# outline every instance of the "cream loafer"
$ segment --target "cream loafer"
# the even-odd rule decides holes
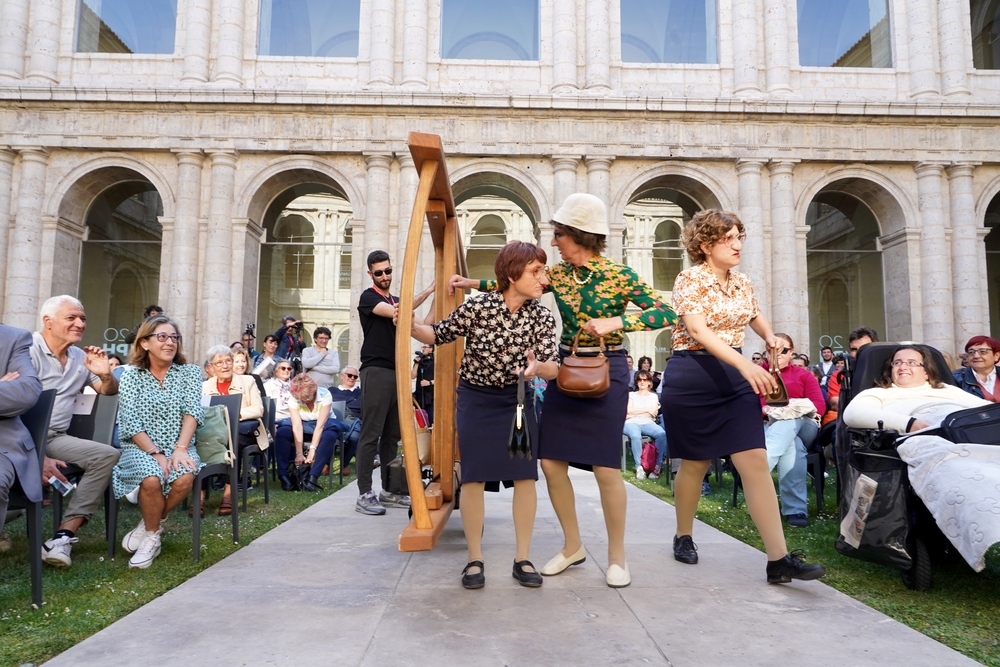
[[[606,581],[608,586],[614,588],[620,588],[629,586],[631,580],[627,562],[624,567],[614,564],[610,565],[606,574]]]
[[[576,565],[583,563],[586,559],[586,552],[584,546],[582,545],[577,551],[568,557],[564,557],[560,552],[553,558],[541,569],[540,573],[545,576],[549,576],[558,575],[570,567]]]

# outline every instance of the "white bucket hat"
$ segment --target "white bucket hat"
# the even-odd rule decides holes
[[[610,230],[607,218],[606,206],[598,197],[585,193],[575,193],[568,196],[562,205],[553,216],[552,220],[563,225],[577,229],[584,232],[606,236],[610,236]]]

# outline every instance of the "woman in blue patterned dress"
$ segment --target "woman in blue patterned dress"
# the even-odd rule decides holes
[[[132,568],[147,569],[161,550],[162,520],[190,494],[195,474],[203,466],[193,445],[196,427],[204,421],[201,401],[201,369],[195,365],[187,365],[182,350],[182,338],[175,323],[162,315],[145,320],[137,332],[128,370],[122,376],[119,389],[120,404],[118,421],[122,455],[113,472],[113,489],[116,497],[120,498],[138,487],[142,518],[138,525],[123,538],[122,547],[132,555],[129,564]]]

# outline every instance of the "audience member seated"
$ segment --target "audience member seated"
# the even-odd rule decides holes
[[[656,421],[660,408],[659,398],[652,390],[653,379],[650,371],[641,369],[635,373],[634,380],[637,390],[628,394],[628,403],[623,432],[629,439],[635,463],[637,479],[646,479],[646,473],[641,464],[642,436],[649,436],[654,438],[657,454],[656,464],[653,472],[649,473],[649,478],[658,479],[667,448],[667,444],[665,430]]]
[[[818,381],[806,365],[800,366],[792,365],[794,344],[789,334],[775,333],[782,346],[778,348],[777,363],[778,369],[785,384],[790,401],[788,406],[777,408],[768,406],[761,396],[762,412],[768,423],[765,427],[765,441],[768,462],[770,469],[778,468],[781,512],[791,527],[808,527],[807,484],[807,451],[815,440],[819,430],[819,417],[826,408]]]
[[[344,438],[347,442],[346,449],[343,459],[342,475],[350,475],[349,463],[356,453],[360,435],[361,421],[361,400],[362,396],[358,382],[359,372],[355,366],[346,366],[340,374],[341,384],[330,389],[332,402],[345,402],[345,422],[349,428],[348,435]]]
[[[331,416],[332,399],[329,390],[317,386],[315,381],[307,375],[298,375],[291,381],[291,397],[288,405],[290,418],[279,422],[275,441],[278,475],[284,491],[292,488],[289,472],[292,461],[297,466],[303,463],[311,464],[310,473],[304,486],[305,490],[313,491],[322,490],[318,483],[323,467],[330,463],[339,435],[347,430],[347,425]],[[310,436],[308,453],[304,451],[304,436]]]
[[[938,425],[949,413],[966,408],[988,405],[987,401],[952,385],[942,383],[936,368],[921,347],[902,345],[884,368],[875,388],[866,389],[853,398],[845,411],[844,422],[849,427],[876,429],[880,422],[886,430],[908,433]]]
[[[34,407],[43,388],[31,361],[30,350],[32,339],[30,332],[0,324],[0,540],[6,548],[0,546],[0,552],[10,548],[9,538],[4,532],[10,490],[14,487],[15,482],[19,480],[22,491],[30,502],[42,501],[42,478],[34,445],[27,429],[18,417]]]
[[[836,370],[830,377],[827,383],[828,410],[823,419],[823,424],[836,420],[839,408],[839,397],[845,371],[848,361],[844,357],[844,367]],[[849,333],[849,355],[852,360],[856,358],[858,350],[866,344],[879,341],[878,334],[874,329],[867,327],[859,327]]]
[[[203,467],[194,445],[196,428],[203,420],[200,386],[201,373],[197,365],[187,365],[182,349],[182,338],[176,325],[164,315],[150,317],[140,325],[130,357],[130,368],[123,374],[118,419],[122,458],[114,468],[113,487],[115,497],[120,498],[139,488],[138,502],[142,517],[137,526],[123,537],[122,547],[132,555],[128,566],[139,569],[148,568],[161,551],[162,524],[191,491],[195,474]]]
[[[652,383],[652,391],[656,391],[660,383],[659,373],[656,373],[652,368],[652,361],[650,357],[646,356],[641,356],[638,362],[638,370],[644,370],[649,372]]]
[[[980,398],[996,403],[1000,400],[1000,387],[996,385],[997,373],[997,365],[1000,361],[1000,341],[987,336],[973,336],[966,344],[965,349],[966,359],[969,365],[955,370],[953,375],[956,382],[961,389]]]
[[[288,405],[291,394],[290,382],[292,371],[290,362],[280,360],[274,370],[274,376],[264,383],[266,395],[275,400],[275,423],[289,418]]]
[[[239,349],[232,352],[233,364],[233,374],[252,378],[257,386],[258,391],[261,396],[265,395],[264,384],[259,376],[251,374],[250,369],[251,364],[249,352],[244,349]]]
[[[107,353],[101,348],[90,346],[81,349],[75,346],[82,338],[86,329],[86,315],[82,304],[70,295],[50,297],[41,307],[42,330],[34,333],[30,355],[43,389],[55,389],[57,393],[50,422],[46,453],[50,458],[82,468],[83,474],[69,500],[62,522],[55,531],[55,536],[43,545],[42,561],[58,567],[68,567],[72,564],[71,553],[72,545],[78,541],[76,534],[97,510],[111,479],[112,470],[119,458],[119,450],[109,445],[73,437],[66,434],[72,419],[76,397],[88,386],[100,394],[111,395],[118,393],[118,384],[108,362]]]
[[[278,338],[271,333],[265,337],[263,345],[264,350],[257,359],[252,372],[265,380],[269,379],[273,374],[275,365],[284,357],[276,355],[278,344]]]
[[[830,376],[835,372],[834,355],[833,349],[829,346],[825,346],[821,348],[821,362],[813,367],[819,374],[821,389],[825,389]]]
[[[260,426],[260,420],[263,415],[263,404],[253,376],[233,374],[233,355],[229,348],[218,344],[208,350],[207,357],[214,369],[215,376],[205,381],[202,386],[202,395],[211,396],[242,394],[240,413],[239,438],[239,449],[256,442],[255,433]],[[224,486],[223,497],[217,514],[223,516],[231,514],[231,489],[228,483]]]
[[[337,382],[337,378],[340,367],[340,362],[337,350],[328,348],[333,334],[329,328],[321,326],[313,331],[313,345],[305,348],[302,352],[302,366],[304,371],[314,379],[319,387],[330,388]]]

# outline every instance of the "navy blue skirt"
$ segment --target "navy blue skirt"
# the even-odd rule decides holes
[[[513,384],[502,388],[479,386],[460,378],[457,389],[456,421],[461,462],[461,482],[487,482],[487,490],[499,490],[499,481],[509,488],[514,480],[538,479],[539,430],[535,415],[533,390],[527,386],[525,394],[525,416],[530,439],[532,458],[511,457],[508,451],[508,442],[517,404],[517,385]]]
[[[623,431],[628,402],[628,372],[624,349],[606,352],[610,362],[610,386],[606,396],[599,398],[578,398],[567,396],[560,391],[555,380],[549,382],[544,395],[540,428],[540,454],[542,458],[565,461],[578,468],[589,470],[594,466],[620,468]],[[560,348],[560,358],[569,355]]]
[[[764,433],[760,400],[749,384],[735,368],[711,355],[686,355],[675,353],[669,361],[662,379],[661,406],[671,457],[692,460],[708,460],[751,449],[765,447]]]

